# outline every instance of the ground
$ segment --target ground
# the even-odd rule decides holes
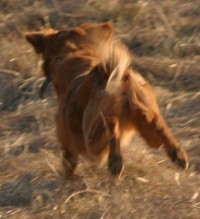
[[[200,212],[200,67],[200,0],[168,0],[164,1],[152,0],[109,0],[41,0],[0,0],[0,7],[0,141],[0,218],[22,219],[51,218],[95,219],[146,218],[152,219],[163,218],[199,218]],[[189,170],[184,171],[172,164],[163,149],[157,151],[148,147],[142,139],[138,136],[132,140],[123,152],[125,168],[120,180],[115,180],[109,173],[106,167],[99,169],[92,166],[84,160],[80,160],[77,170],[77,175],[67,179],[64,178],[60,158],[59,144],[56,139],[54,117],[56,106],[56,100],[52,86],[47,92],[44,100],[39,99],[38,94],[39,88],[42,82],[41,57],[37,56],[31,47],[24,39],[24,33],[28,31],[41,30],[51,27],[58,29],[75,26],[85,21],[98,21],[112,20],[115,28],[115,34],[125,42],[134,54],[133,66],[151,83],[156,93],[161,110],[167,122],[174,134],[188,153],[190,164]]]

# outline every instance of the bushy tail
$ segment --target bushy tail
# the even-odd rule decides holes
[[[132,57],[126,46],[118,42],[115,41],[111,43],[111,44],[107,49],[106,54],[107,52],[107,57],[99,66],[99,68],[103,74],[107,76],[107,81],[106,86],[105,88],[106,92],[111,93],[116,92],[116,90],[119,86],[126,71],[129,68],[132,61]]]
[[[115,41],[108,47],[106,52],[109,54],[108,58],[104,60],[99,67],[103,74],[107,75],[107,81],[106,85],[105,90],[108,94],[113,95],[119,97],[120,92],[126,93],[129,103],[130,108],[138,108],[145,114],[144,116],[148,117],[148,121],[153,119],[153,112],[150,110],[149,105],[148,96],[143,90],[145,85],[151,89],[141,75],[131,70],[132,55],[130,53],[127,47],[121,43]]]

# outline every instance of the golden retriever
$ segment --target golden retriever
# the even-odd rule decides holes
[[[127,48],[113,36],[113,29],[111,21],[103,23],[85,23],[76,28],[59,30],[49,30],[42,32],[31,32],[26,34],[27,41],[31,43],[37,53],[41,53],[43,57],[43,69],[46,79],[40,90],[41,96],[50,80],[53,84],[58,98],[58,108],[56,116],[57,134],[61,147],[63,155],[63,162],[67,175],[72,174],[77,164],[78,157],[81,155],[98,164],[108,162],[108,168],[112,175],[118,177],[123,169],[123,159],[121,153],[122,138],[126,138],[127,134],[137,132],[142,136],[151,147],[158,148],[163,145],[169,157],[181,167],[185,169],[189,166],[187,156],[183,148],[179,145],[167,126],[160,112],[153,90],[147,81],[139,74],[131,68],[132,56]]]

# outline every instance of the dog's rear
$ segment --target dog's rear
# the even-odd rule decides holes
[[[53,81],[59,100],[59,104],[56,122],[57,124],[57,132],[63,153],[63,162],[67,171],[71,173],[76,166],[79,155],[82,155],[97,163],[101,163],[108,159],[108,168],[114,176],[119,176],[123,167],[123,161],[121,153],[121,139],[130,132],[134,131],[138,131],[151,147],[158,148],[163,144],[171,159],[183,168],[187,168],[188,163],[186,154],[182,147],[178,144],[165,123],[161,115],[153,92],[149,84],[145,81],[141,75],[131,69],[131,64],[132,58],[127,48],[119,42],[116,42],[112,36],[112,28],[110,23],[95,24],[85,24],[77,28],[62,33],[56,32],[51,35],[51,46],[43,42],[46,47],[42,52],[44,56],[44,65],[48,71],[44,73]],[[38,43],[31,41],[33,35],[29,34],[27,38],[37,50]],[[54,45],[55,49],[48,49]]]
[[[155,96],[151,87],[144,79],[141,75],[131,69],[131,56],[126,48],[121,43],[113,42],[113,43],[110,49],[108,58],[98,65],[98,74],[105,75],[110,75],[105,80],[104,89],[97,92],[97,96],[92,100],[91,105],[88,105],[84,114],[84,119],[83,128],[86,146],[89,152],[98,156],[103,152],[104,156],[108,155],[108,166],[113,175],[119,175],[122,169],[123,165],[120,149],[122,145],[120,140],[130,132],[134,131],[138,131],[151,147],[158,148],[163,145],[171,159],[176,162],[183,168],[187,168],[187,157],[185,152],[172,135],[160,113]]]

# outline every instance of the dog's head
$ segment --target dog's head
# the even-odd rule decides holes
[[[43,69],[46,79],[43,84],[40,91],[41,98],[45,89],[50,81],[52,80],[55,87],[59,90],[61,86],[67,79],[71,78],[75,75],[82,74],[91,71],[102,59],[106,54],[106,48],[112,38],[112,25],[109,21],[104,23],[85,23],[78,27],[70,29],[65,29],[58,31],[52,29],[40,32],[30,32],[26,34],[26,38],[28,42],[32,45],[37,54],[42,54],[43,60]]]

